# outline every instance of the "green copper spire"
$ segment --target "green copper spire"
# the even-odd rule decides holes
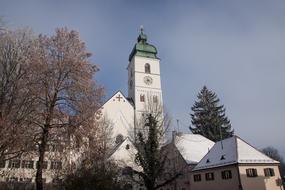
[[[131,61],[134,56],[138,56],[152,58],[157,59],[157,51],[155,47],[156,46],[150,45],[152,44],[147,43],[147,35],[144,34],[143,29],[141,26],[141,30],[139,35],[137,39],[137,42],[134,47],[129,57],[129,61]]]

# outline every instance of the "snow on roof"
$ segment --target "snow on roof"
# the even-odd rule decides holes
[[[272,159],[258,150],[241,139],[236,137],[237,141],[238,153],[238,163],[279,163],[279,162]]]
[[[197,170],[211,168],[228,165],[238,163],[280,163],[270,158],[253,147],[243,140],[236,136],[232,136],[234,137],[231,137],[215,143],[215,144],[212,148],[204,157],[193,170]]]
[[[121,167],[131,167],[137,170],[139,170],[139,167],[135,164],[134,159],[135,161],[135,156],[137,152],[137,150],[132,142],[129,138],[126,138],[116,149],[111,155],[109,158],[110,159],[114,161]]]
[[[214,144],[214,142],[208,139],[203,136],[195,134],[177,134],[175,138],[175,144],[180,153],[184,159],[187,163],[188,164],[197,164],[207,153],[212,147]]]

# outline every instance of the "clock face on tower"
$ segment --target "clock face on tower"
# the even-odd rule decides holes
[[[151,85],[153,81],[153,79],[149,76],[145,76],[144,79],[144,83],[148,85]]]

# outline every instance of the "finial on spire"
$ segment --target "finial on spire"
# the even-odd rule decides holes
[[[143,33],[143,29],[144,31],[143,25],[140,25],[140,31],[142,35]]]
[[[147,37],[144,33],[143,25],[141,25],[140,28],[140,33],[137,39],[138,42],[142,43],[146,43],[147,39]]]

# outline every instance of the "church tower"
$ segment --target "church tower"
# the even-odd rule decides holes
[[[142,28],[137,40],[137,42],[134,47],[129,57],[129,64],[127,68],[128,72],[128,97],[133,101],[135,109],[135,116],[137,121],[146,113],[158,111],[159,108],[163,112],[162,108],[163,106],[161,86],[160,71],[160,60],[157,56],[157,49],[152,45],[147,42],[147,37],[144,33]]]

